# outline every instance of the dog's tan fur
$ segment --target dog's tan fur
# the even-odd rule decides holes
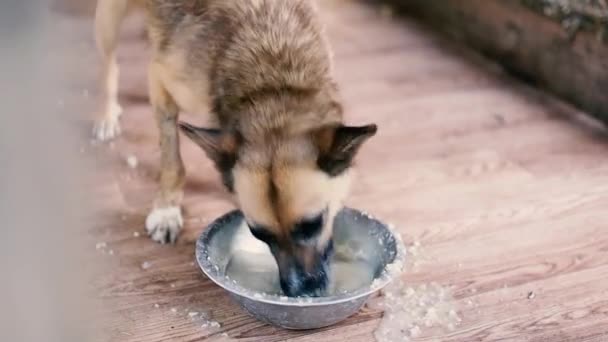
[[[160,211],[170,208],[179,208],[184,180],[184,169],[179,151],[178,116],[180,111],[210,115],[219,129],[204,129],[181,123],[184,133],[200,146],[215,163],[228,189],[234,193],[238,205],[252,226],[261,227],[274,236],[283,254],[294,256],[307,266],[330,240],[333,217],[340,208],[349,188],[352,160],[360,145],[375,132],[375,126],[349,127],[343,125],[342,112],[337,87],[332,77],[331,55],[313,2],[306,0],[99,0],[96,19],[98,45],[104,61],[102,80],[102,111],[95,130],[100,139],[112,138],[118,131],[118,114],[117,89],[118,67],[115,60],[116,39],[120,22],[133,6],[145,9],[152,54],[149,70],[150,97],[160,131],[161,161],[160,191],[147,223],[151,236],[160,242],[173,241],[181,226],[180,210]],[[291,233],[297,223],[325,211],[323,228],[311,246],[299,248],[292,240]]]

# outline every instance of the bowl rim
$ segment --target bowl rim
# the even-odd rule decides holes
[[[229,282],[225,281],[226,277],[220,273],[219,268],[208,260],[207,255],[207,242],[226,221],[230,221],[243,216],[241,210],[232,210],[213,221],[204,229],[197,240],[195,247],[195,256],[199,267],[208,279],[231,294],[240,296],[256,302],[282,306],[301,307],[323,306],[337,304],[355,300],[368,296],[382,289],[393,280],[401,275],[403,270],[389,274],[388,277],[379,277],[373,280],[377,281],[373,286],[365,287],[358,290],[342,294],[323,297],[306,297],[304,301],[302,297],[289,297],[272,294],[264,294],[260,296],[255,296],[252,290],[247,289],[233,282]],[[386,224],[363,212],[349,207],[344,207],[341,211],[345,211],[378,223],[381,227],[385,229],[394,237],[396,252],[394,258],[390,263],[397,262],[405,263],[406,250],[400,237],[396,235],[390,224]]]

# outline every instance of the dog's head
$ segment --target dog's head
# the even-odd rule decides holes
[[[228,132],[194,127],[181,122],[182,131],[205,151],[220,171],[225,185],[235,196],[237,204],[244,214],[253,235],[268,245],[278,264],[282,290],[289,296],[313,296],[324,290],[328,283],[328,261],[332,254],[332,231],[334,217],[340,209],[349,189],[353,159],[364,142],[376,133],[376,125],[356,127],[340,125],[331,125],[292,135],[268,135],[257,141],[248,141],[237,132]]]

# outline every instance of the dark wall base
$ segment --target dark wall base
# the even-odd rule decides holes
[[[608,47],[602,34],[585,30],[573,31],[563,27],[560,23],[527,7],[517,0],[387,0],[406,12],[423,20],[452,37],[462,41],[492,58],[496,59],[508,69],[543,88],[547,89],[608,124]]]

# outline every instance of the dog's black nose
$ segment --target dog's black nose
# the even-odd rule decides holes
[[[308,274],[296,268],[292,269],[286,275],[281,276],[280,283],[282,289],[285,295],[291,297],[315,297],[322,296],[327,288],[329,282],[326,270],[324,266],[320,266],[314,273]]]

